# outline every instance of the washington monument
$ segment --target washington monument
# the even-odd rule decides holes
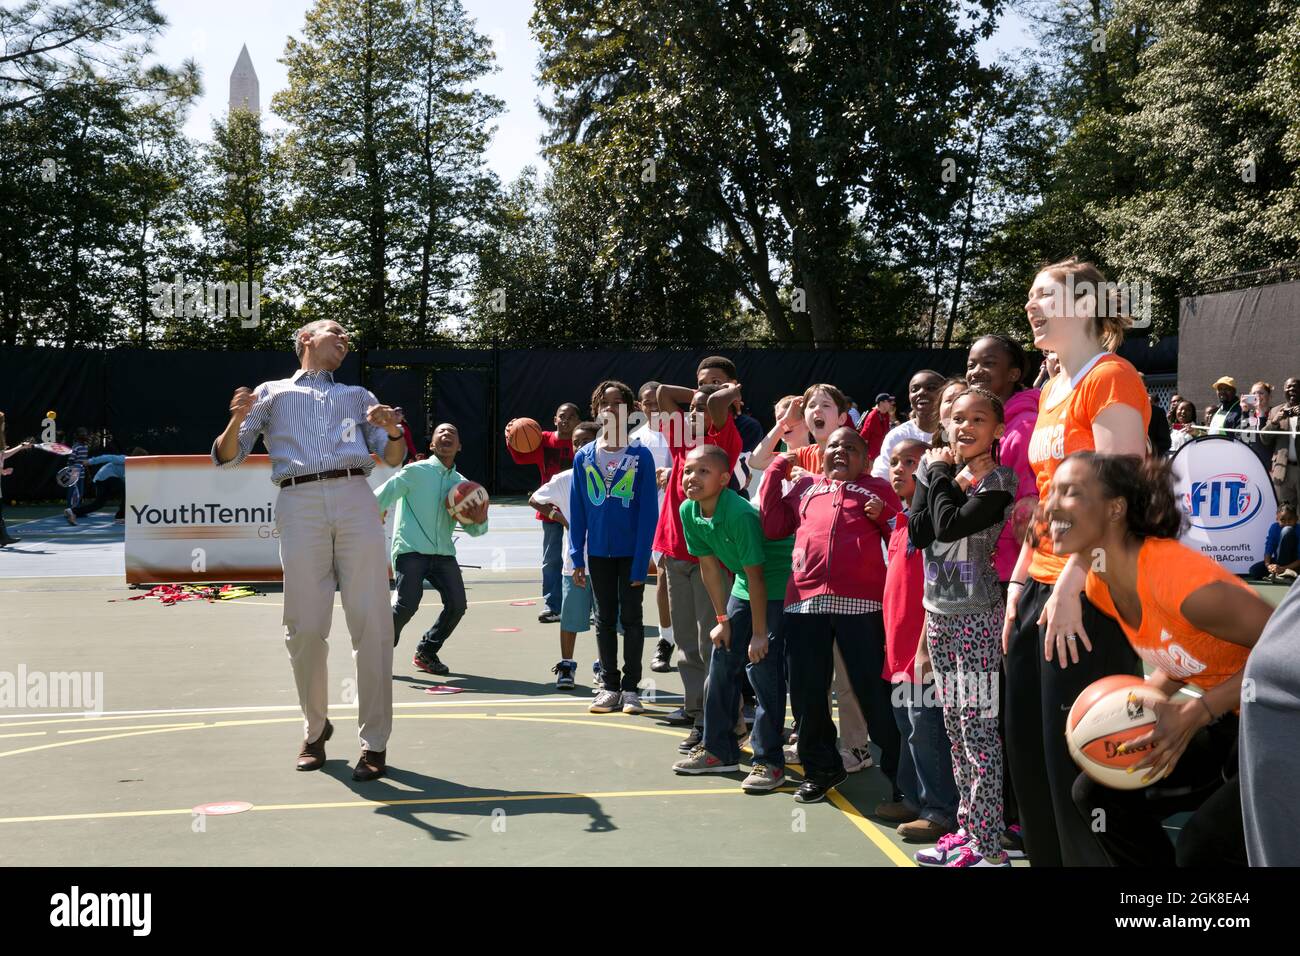
[[[232,112],[237,109],[245,109],[260,115],[259,82],[246,46],[242,46],[230,80],[230,91],[229,108]]]

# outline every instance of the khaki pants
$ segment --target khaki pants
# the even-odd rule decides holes
[[[699,564],[685,560],[665,557],[671,623],[674,640],[681,652],[677,665],[684,689],[684,711],[701,730],[704,722],[703,708],[709,665],[713,650],[710,633],[716,622],[716,613],[707,591]],[[724,567],[723,572],[726,590],[729,595],[732,581]],[[738,717],[737,732],[744,733],[743,717]]]
[[[839,704],[840,749],[866,749],[868,745],[868,727],[857,698],[853,690],[837,643],[833,648],[834,664],[834,673],[833,688]]]
[[[329,696],[327,659],[336,585],[341,597],[356,667],[359,733],[362,749],[385,752],[392,727],[393,616],[388,579],[388,556],[377,502],[364,477],[331,479],[283,488],[277,497],[276,520],[284,578],[284,616],[286,643],[305,720],[305,739],[315,741],[324,730]]]

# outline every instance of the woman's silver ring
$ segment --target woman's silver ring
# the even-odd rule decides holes
[[[1076,642],[1078,638],[1076,634],[1071,634],[1066,636],[1066,640],[1070,642]]]

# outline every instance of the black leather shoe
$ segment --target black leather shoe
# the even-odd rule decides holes
[[[355,781],[370,781],[383,776],[386,770],[386,751],[376,751],[363,750],[351,778]]]
[[[663,639],[659,639],[650,667],[651,671],[662,673],[670,672],[672,668],[672,656],[676,646]]]
[[[331,723],[327,720],[323,732],[315,742],[305,742],[297,760],[296,769],[300,771],[312,771],[319,770],[324,764],[326,757],[324,744],[332,737],[333,728]]]
[[[825,801],[829,792],[848,779],[848,774],[841,769],[835,775],[819,780],[807,779],[797,788],[794,798],[796,802],[807,804]]]

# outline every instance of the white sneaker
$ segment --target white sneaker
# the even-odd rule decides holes
[[[623,713],[632,715],[641,714],[645,712],[639,696],[636,692],[622,692],[622,709]]]
[[[65,508],[64,512],[67,522],[71,525],[77,525],[77,519],[74,511],[70,508]]]
[[[926,866],[945,866],[957,859],[959,855],[958,851],[969,843],[971,839],[963,827],[954,833],[950,833],[940,838],[935,846],[915,853],[913,858],[918,864]]]
[[[601,690],[592,703],[589,709],[589,713],[602,714],[611,713],[619,708],[622,695],[620,691]]]
[[[874,766],[874,761],[867,748],[848,748],[839,750],[845,771],[849,773],[855,773]]]
[[[787,765],[795,764],[799,764],[800,760],[796,744],[788,744],[783,749],[784,760]]]

